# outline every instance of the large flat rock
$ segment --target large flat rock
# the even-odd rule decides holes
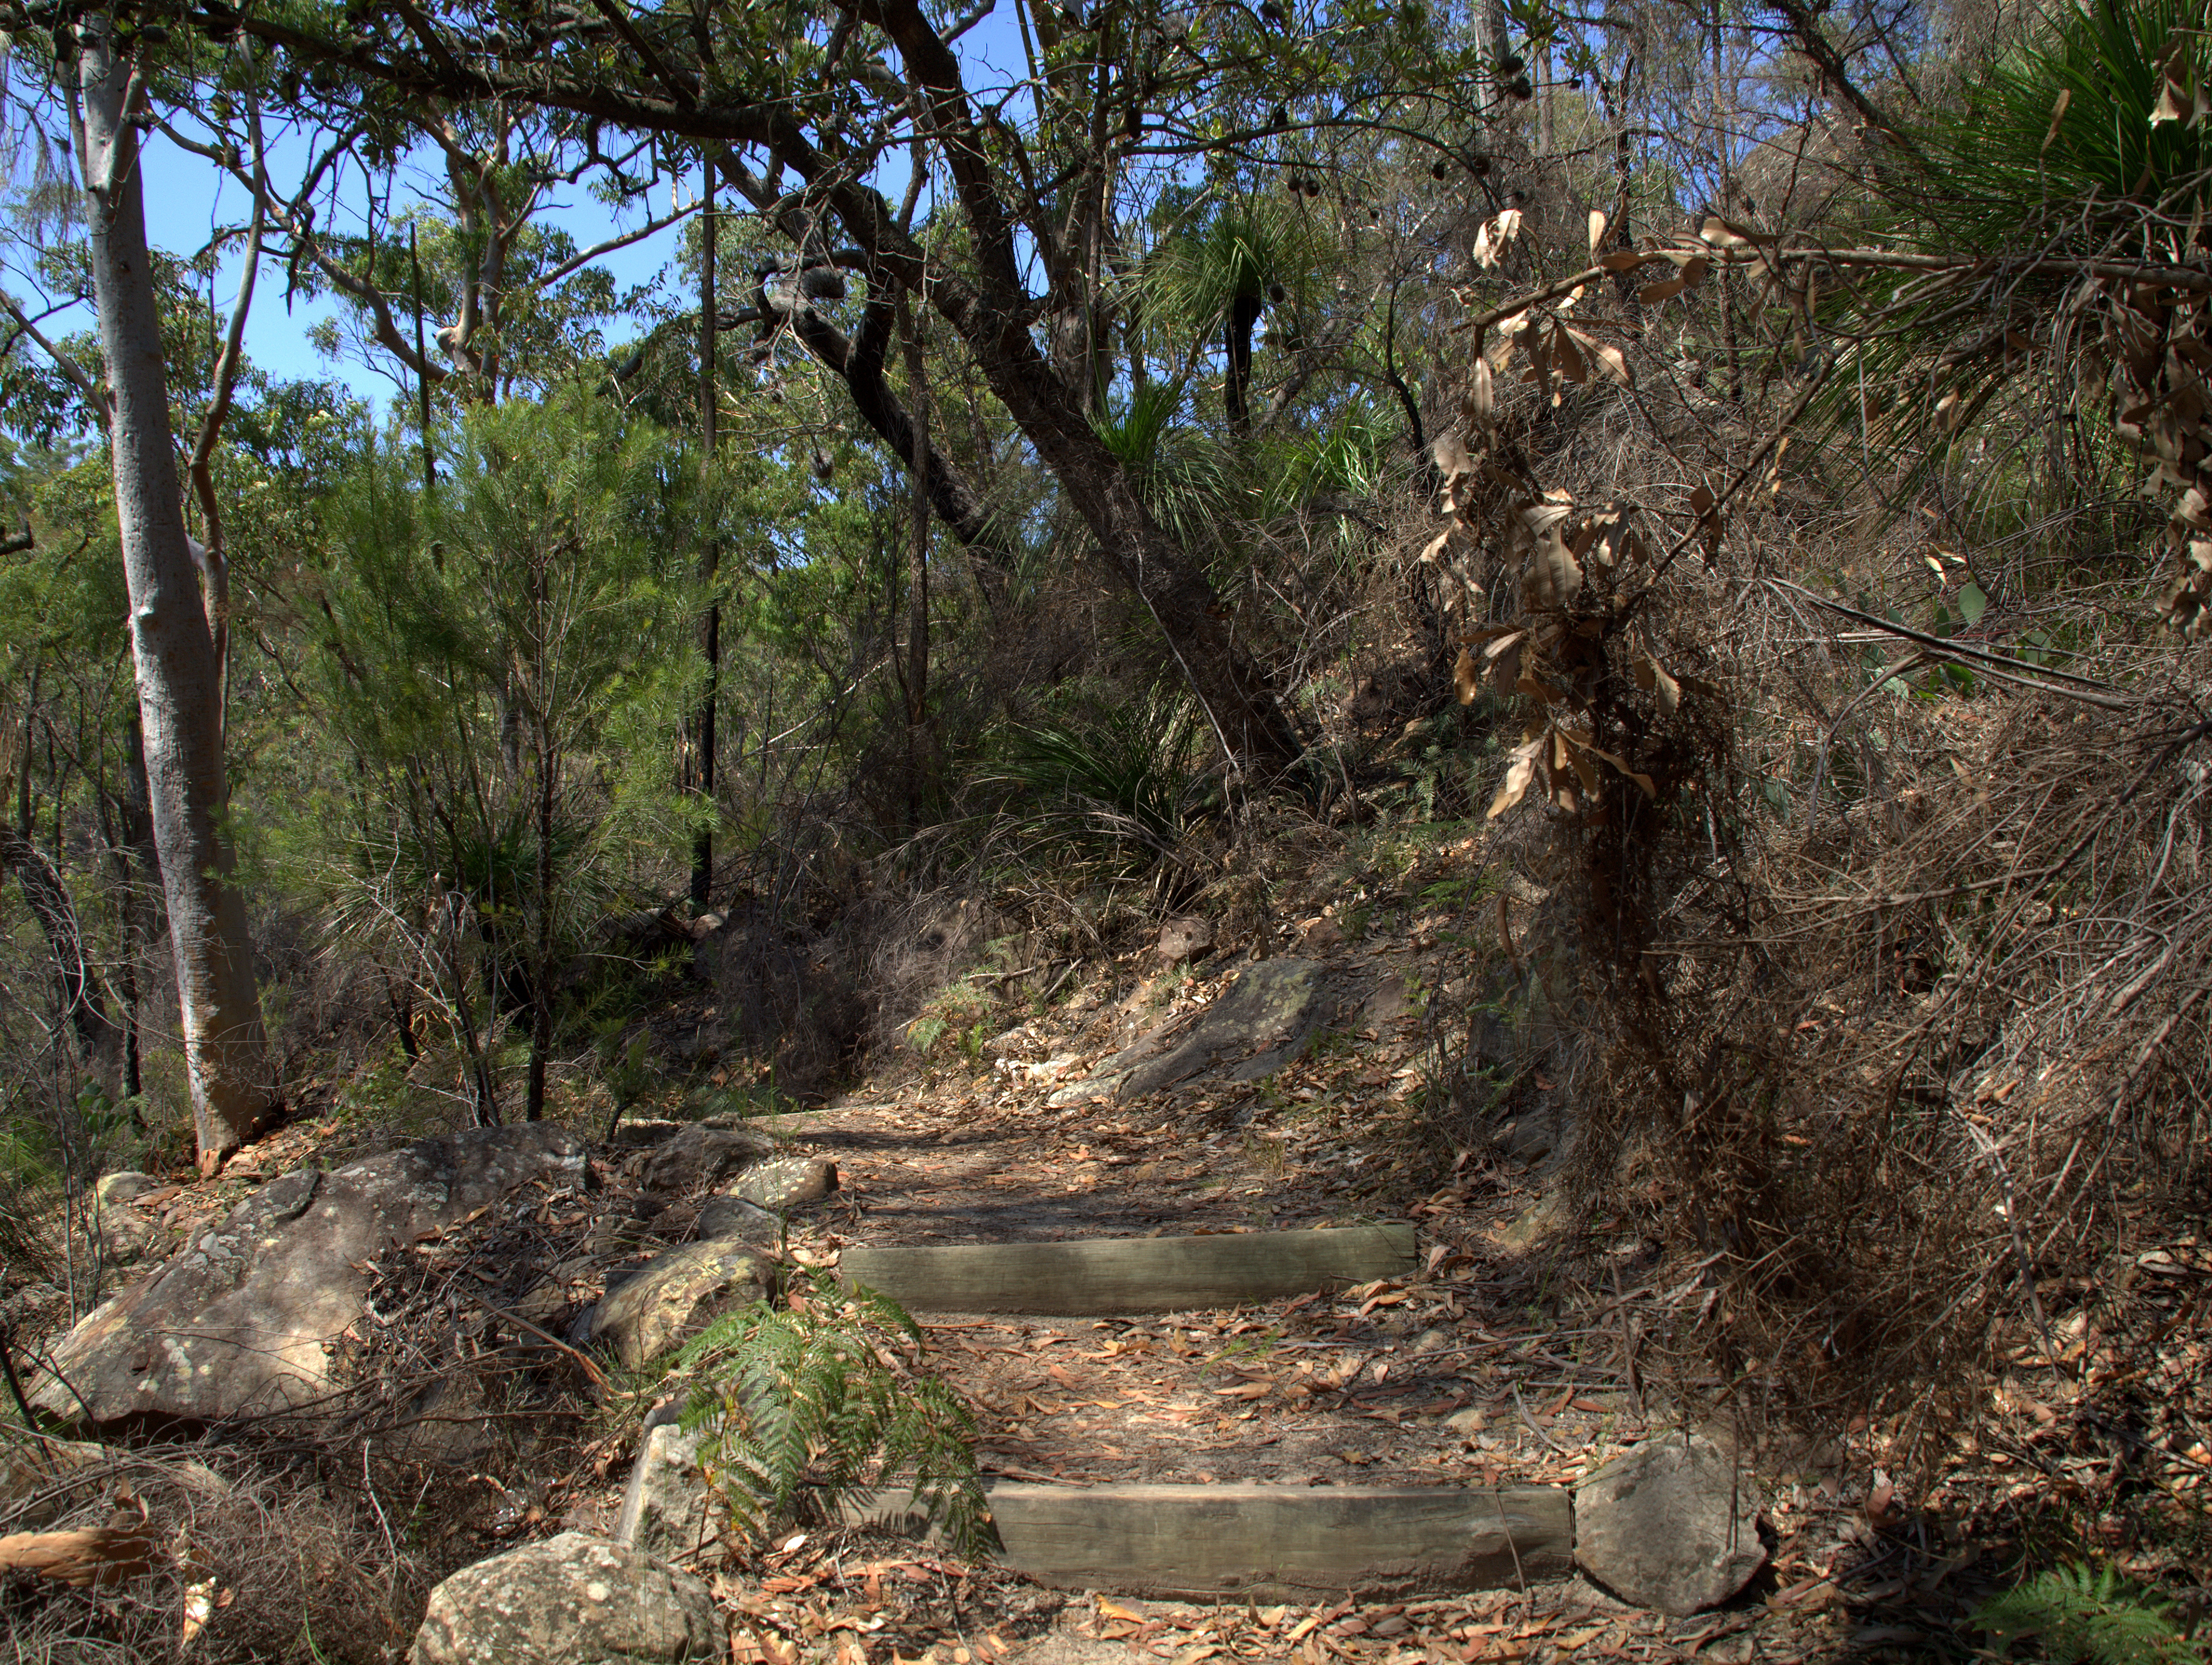
[[[411,1244],[536,1179],[581,1187],[588,1179],[585,1145],[569,1132],[543,1124],[478,1129],[422,1141],[329,1172],[300,1169],[268,1184],[154,1272],[94,1311],[64,1337],[30,1396],[36,1407],[70,1422],[94,1426],[139,1420],[206,1423],[306,1412],[331,1390],[327,1343],[362,1317],[369,1258],[393,1243]]]
[[[1052,1104],[1066,1105],[1109,1093],[1125,1099],[1200,1081],[1248,1081],[1274,1073],[1297,1057],[1314,1032],[1330,1020],[1339,1002],[1326,967],[1313,960],[1281,956],[1249,966],[1206,1008],[1164,1023],[1103,1063],[1091,1076],[1053,1095]]]

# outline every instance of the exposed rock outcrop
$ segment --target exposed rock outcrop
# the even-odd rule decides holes
[[[1280,1069],[1300,1055],[1311,1035],[1329,1020],[1337,1005],[1326,967],[1315,960],[1288,956],[1261,961],[1247,968],[1217,998],[1194,1015],[1180,1016],[1145,1035],[1103,1063],[1089,1078],[1054,1095],[1054,1105],[1077,1103],[1109,1093],[1124,1099],[1205,1079],[1233,1082],[1255,1080]]]
[[[68,1421],[96,1426],[138,1420],[204,1423],[307,1413],[331,1390],[328,1343],[362,1317],[369,1257],[393,1242],[412,1243],[444,1229],[532,1180],[580,1189],[589,1184],[584,1145],[571,1133],[543,1124],[473,1130],[416,1143],[328,1172],[299,1169],[266,1184],[147,1277],[96,1309],[64,1337],[30,1395],[35,1406]]]

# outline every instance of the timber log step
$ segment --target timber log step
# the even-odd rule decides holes
[[[1504,1487],[1125,1484],[1087,1486],[1000,1482],[988,1487],[988,1504],[1001,1541],[1000,1562],[1042,1584],[1160,1597],[1313,1601],[1355,1591],[1394,1598],[1509,1586],[1565,1577],[1572,1566],[1571,1502],[1565,1487]],[[902,1490],[847,1498],[840,1511],[847,1522],[915,1532],[927,1528]]]
[[[1044,1584],[1163,1597],[1315,1601],[1355,1590],[1399,1595],[1455,1593],[1563,1577],[1572,1566],[1571,1500],[1562,1487],[1473,1488],[1447,1486],[1279,1486],[1253,1483],[1060,1485],[999,1481],[987,1490],[1005,1565]],[[1280,1232],[845,1250],[839,1268],[843,1282],[891,1297],[910,1311],[1077,1317],[1221,1309],[1411,1275],[1419,1262],[1413,1226],[1382,1226]],[[839,1510],[847,1523],[926,1533],[928,1522],[902,1488],[847,1496]]]
[[[842,1280],[890,1297],[910,1311],[1014,1313],[1067,1317],[1152,1313],[1230,1307],[1317,1292],[1331,1293],[1373,1281],[1409,1275],[1418,1266],[1413,1227],[1386,1225],[1316,1230],[918,1247],[848,1248],[840,1258]]]

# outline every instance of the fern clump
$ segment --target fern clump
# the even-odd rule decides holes
[[[2048,1659],[2058,1662],[2092,1662],[2094,1665],[2173,1665],[2203,1660],[2204,1653],[2172,1621],[2170,1605],[2125,1584],[2109,1566],[2095,1570],[2083,1565],[2051,1571],[1986,1602],[1975,1612],[1969,1622],[1990,1634],[2001,1649],[2032,1634]]]
[[[760,1538],[806,1493],[826,1501],[855,1488],[902,1482],[959,1553],[972,1555],[996,1542],[973,1452],[974,1419],[944,1382],[911,1368],[906,1355],[921,1346],[920,1328],[897,1303],[863,1288],[844,1289],[818,1273],[811,1290],[791,1290],[782,1310],[762,1301],[721,1317],[681,1350],[676,1366],[699,1377],[684,1420],[687,1427],[710,1427],[701,1456],[709,1481],[745,1535]]]

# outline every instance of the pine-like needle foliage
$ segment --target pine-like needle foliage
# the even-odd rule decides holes
[[[2053,1662],[2092,1662],[2092,1665],[2176,1665],[2205,1659],[2202,1646],[2185,1637],[2172,1620],[2170,1606],[2128,1586],[2110,1569],[2078,1565],[2051,1571],[1982,1605],[1969,1621],[2007,1649],[2016,1640],[2033,1635],[2041,1653]]]
[[[902,1482],[958,1553],[970,1555],[996,1542],[973,1452],[974,1420],[945,1383],[913,1367],[922,1341],[918,1326],[897,1303],[863,1288],[841,1289],[833,1279],[817,1274],[811,1291],[793,1291],[783,1310],[762,1302],[723,1317],[682,1350],[676,1366],[702,1377],[685,1414],[686,1426],[713,1427],[702,1455],[709,1480],[745,1534],[759,1538],[805,1493],[825,1500],[852,1490]]]

